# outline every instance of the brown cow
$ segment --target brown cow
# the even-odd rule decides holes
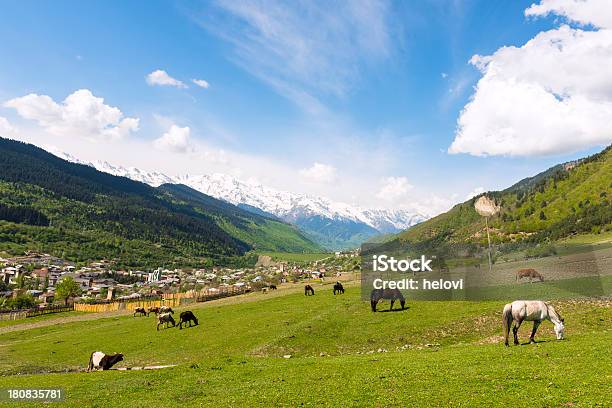
[[[150,307],[148,310],[147,316],[148,315],[151,313],[155,313],[153,314],[158,315],[160,312],[160,308],[158,307]]]
[[[545,280],[544,279],[542,275],[534,269],[530,268],[526,269],[521,269],[517,271],[516,276],[516,280],[517,282],[521,279],[528,276],[530,284],[532,281],[532,277],[533,279],[537,279],[541,282]]]

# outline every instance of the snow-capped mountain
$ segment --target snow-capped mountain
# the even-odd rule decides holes
[[[226,174],[194,175],[171,176],[157,172],[149,172],[133,167],[128,168],[111,164],[105,161],[85,162],[65,153],[52,152],[56,155],[66,160],[91,166],[100,171],[142,182],[157,187],[166,183],[183,184],[212,197],[224,200],[248,210],[260,211],[272,215],[297,226],[319,243],[331,249],[354,247],[375,235],[399,232],[426,219],[423,215],[405,210],[365,209],[342,203],[334,202],[325,198],[281,191],[255,183],[243,181]]]

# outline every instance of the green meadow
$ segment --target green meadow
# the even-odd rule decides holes
[[[566,340],[555,341],[551,323],[543,323],[536,338],[537,344],[506,347],[502,346],[500,313],[505,301],[409,301],[406,311],[371,313],[368,303],[360,300],[360,288],[355,284],[349,284],[345,295],[333,296],[330,285],[315,284],[316,296],[303,296],[301,285],[267,294],[259,293],[189,306],[200,319],[200,325],[187,329],[172,328],[156,331],[154,317],[113,316],[79,320],[83,316],[62,316],[55,325],[53,319],[46,319],[24,331],[17,324],[0,328],[0,387],[63,388],[67,396],[62,406],[82,407],[137,406],[142,407],[205,406],[250,406],[257,405],[306,406],[336,405],[351,406],[611,406],[612,358],[610,354],[612,313],[609,300],[588,298],[553,302],[566,321]],[[173,368],[145,371],[78,372],[87,365],[90,353],[97,350],[123,353],[126,359],[116,367],[130,367],[176,364]],[[522,327],[519,335],[525,344],[532,326],[529,322]],[[387,303],[380,305],[379,310],[389,309]]]

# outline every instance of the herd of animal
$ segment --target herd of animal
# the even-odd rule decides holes
[[[502,314],[502,322],[505,346],[509,345],[509,332],[512,327],[515,345],[519,345],[518,332],[521,325],[524,321],[533,321],[533,326],[530,338],[530,343],[535,343],[534,337],[540,324],[545,320],[552,321],[557,340],[564,340],[564,320],[551,304],[537,300],[528,301],[518,300],[504,306]],[[384,300],[390,301],[390,311],[392,311],[395,301],[399,301],[402,310],[406,309],[406,301],[400,289],[373,289],[370,294],[370,303],[372,312],[376,312],[379,301]],[[140,306],[134,310],[134,316],[148,316],[153,312],[157,318],[157,331],[161,325],[176,327],[177,323],[173,317],[174,312],[170,306],[146,308]],[[87,371],[98,370],[107,370],[117,363],[123,360],[123,354],[119,353],[107,355],[99,351],[91,353]],[[180,313],[178,326],[181,330],[184,324],[189,326],[198,325],[198,318],[189,310]],[[533,269],[520,269],[515,276],[517,281],[525,277],[538,280],[543,281],[542,275]],[[345,290],[342,283],[338,281],[333,285],[333,295],[344,294]],[[311,284],[305,284],[304,291],[305,296],[315,296],[315,291]],[[275,290],[276,286],[272,285],[261,290],[266,293],[268,289]]]
[[[138,316],[148,316],[153,312],[157,318],[157,330],[158,332],[161,325],[165,325],[166,329],[170,323],[174,328],[178,325],[173,317],[174,312],[170,306],[162,306],[160,307],[153,307],[148,309],[148,310],[143,307],[138,307],[134,309],[134,317]],[[194,325],[199,325],[198,320],[192,311],[185,311],[180,313],[178,326],[181,330],[184,324],[189,324],[188,328]]]
[[[518,331],[523,321],[534,321],[529,343],[535,343],[534,338],[538,328],[542,321],[547,320],[552,322],[557,339],[562,340],[564,337],[564,320],[551,304],[543,301],[535,300],[531,301],[519,300],[505,305],[503,312],[503,326],[505,345],[508,346],[508,340],[510,328],[512,326],[515,346],[519,344],[518,335]],[[406,309],[406,302],[404,297],[399,289],[373,289],[370,294],[370,303],[372,312],[376,312],[379,301],[384,300],[390,301],[390,306],[389,310],[392,311],[395,301],[399,301],[402,310]],[[538,279],[541,283],[544,279],[540,273],[534,269],[522,269],[516,272],[516,282],[525,277],[529,278],[529,283],[534,279]],[[335,282],[333,289],[333,294],[344,294],[345,291],[343,285],[339,282]],[[308,283],[304,288],[305,295],[310,296],[314,295],[314,288]]]

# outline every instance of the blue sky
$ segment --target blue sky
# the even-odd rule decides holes
[[[7,136],[68,152],[79,157],[177,174],[228,173],[281,189],[316,194],[359,205],[387,207],[410,206],[435,212],[464,199],[470,192],[504,187],[559,162],[589,154],[612,140],[611,135],[595,126],[564,125],[561,133],[541,115],[529,117],[532,112],[555,110],[544,97],[541,106],[529,107],[529,90],[538,87],[555,96],[575,124],[604,116],[609,103],[578,87],[569,75],[544,84],[551,61],[538,59],[552,41],[506,56],[501,54],[489,65],[479,68],[471,57],[496,55],[502,46],[520,47],[543,33],[557,33],[566,23],[571,31],[599,36],[583,40],[606,43],[607,23],[574,16],[566,4],[574,0],[544,0],[526,16],[532,2],[450,1],[387,2],[365,0],[361,2],[293,2],[259,1],[232,2],[108,1],[67,1],[55,2],[5,1],[0,7],[0,128]],[[519,82],[509,88],[496,82],[502,76]],[[590,105],[566,106],[586,95]],[[569,50],[577,34],[562,39]],[[558,55],[560,66],[576,55]],[[511,96],[504,89],[522,89],[526,92]],[[69,103],[62,101],[79,90],[88,90],[77,94]],[[516,104],[528,107],[527,112],[513,110]],[[205,80],[209,87],[198,86],[192,80]],[[463,132],[457,128],[464,109]],[[607,86],[606,78],[592,87]],[[520,67],[511,63],[527,57]],[[535,67],[524,73],[531,60]],[[148,75],[163,70],[153,80]],[[475,103],[466,109],[471,97]]]

